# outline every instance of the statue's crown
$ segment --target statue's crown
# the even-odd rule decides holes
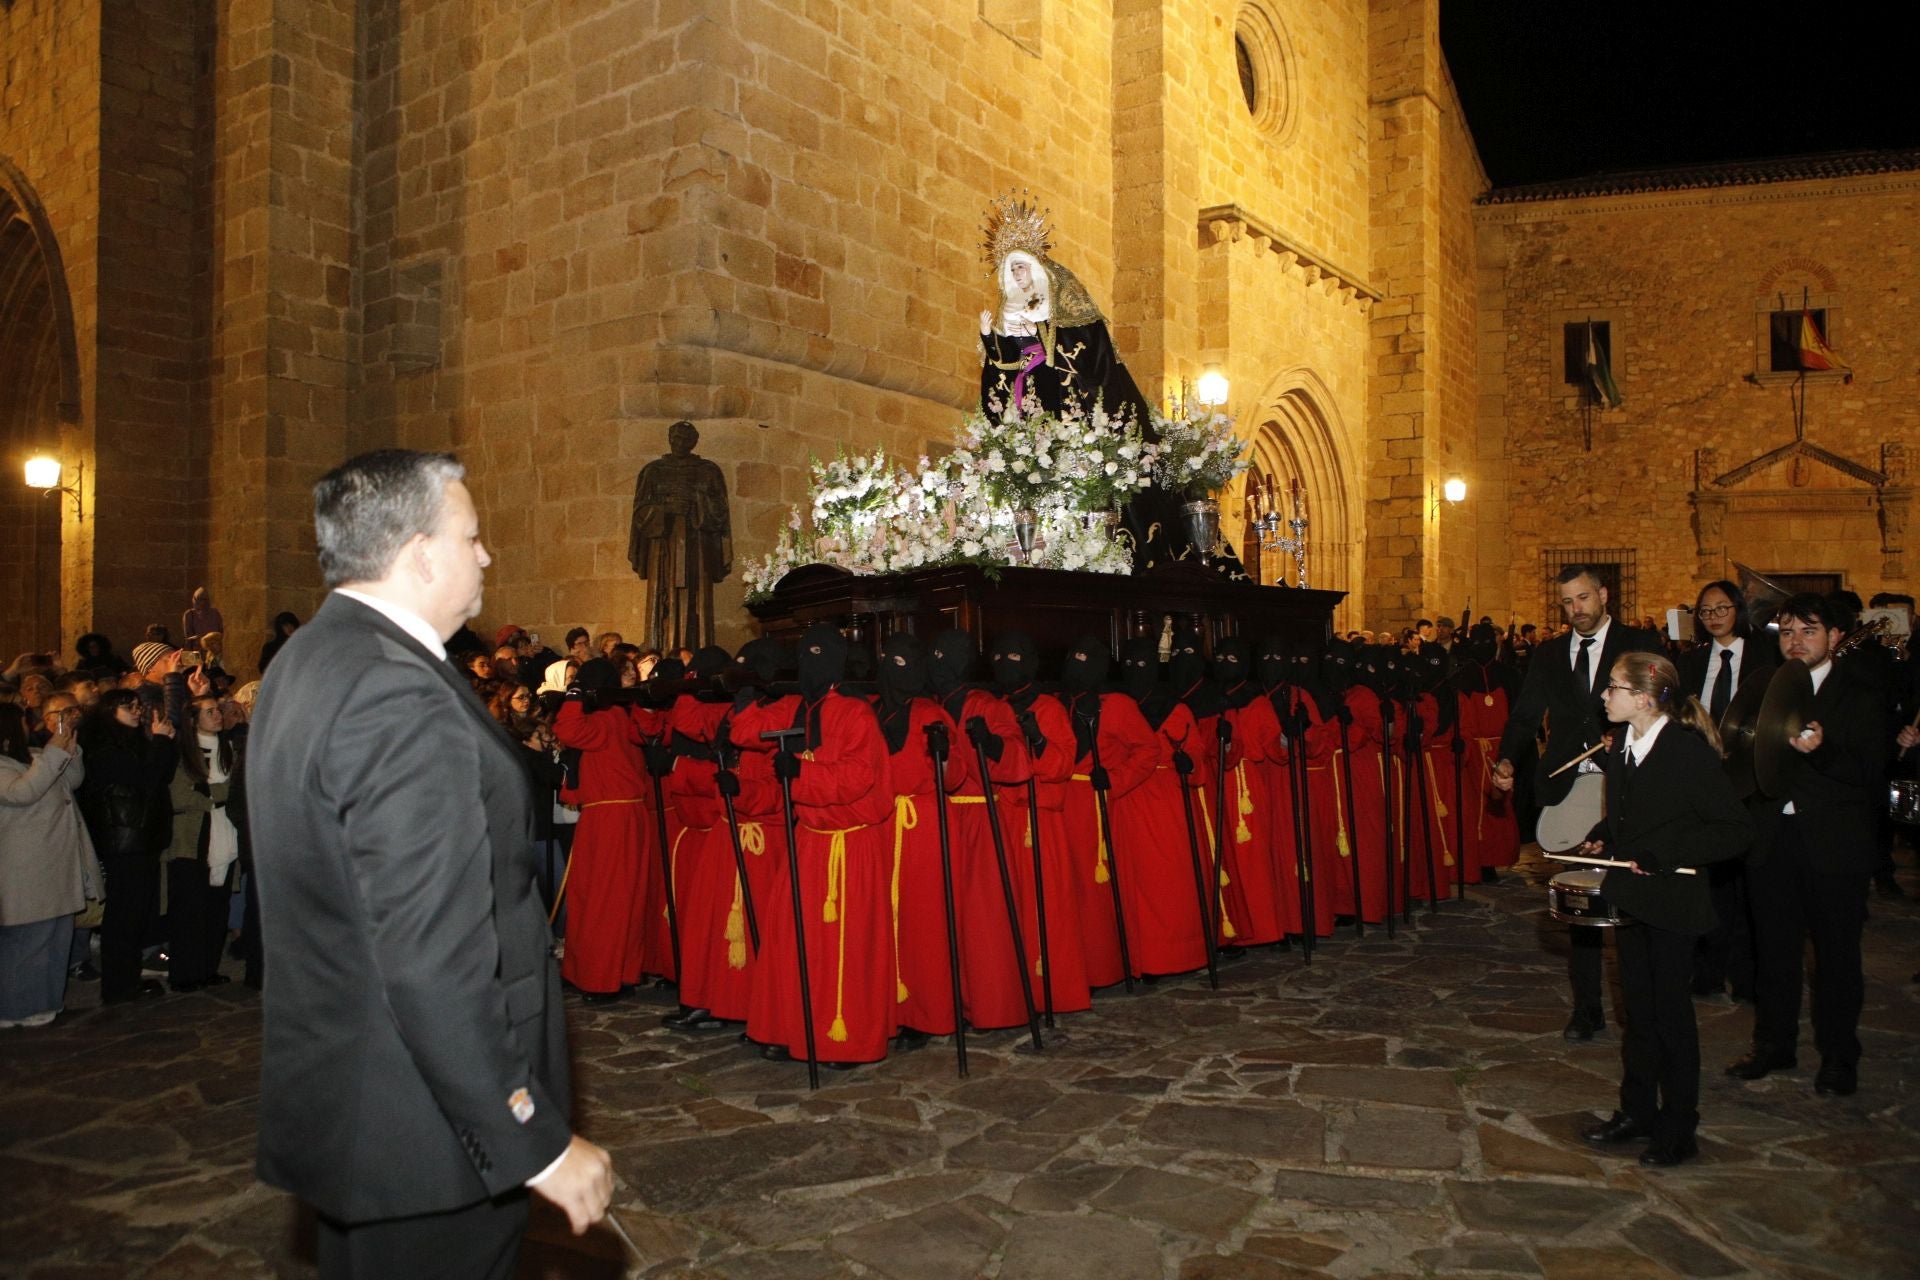
[[[1038,259],[1046,259],[1051,243],[1047,213],[1032,201],[1030,192],[1022,190],[1017,197],[1013,192],[997,198],[990,204],[984,226],[983,252],[990,269],[996,269],[1009,253],[1023,250]]]

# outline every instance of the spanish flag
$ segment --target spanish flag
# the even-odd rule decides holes
[[[1798,340],[1798,353],[1799,367],[1803,370],[1845,370],[1849,368],[1827,344],[1818,324],[1810,309],[1803,307]]]

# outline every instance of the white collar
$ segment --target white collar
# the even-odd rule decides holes
[[[1624,750],[1628,757],[1636,766],[1643,763],[1654,742],[1668,722],[1669,717],[1663,713],[1650,727],[1643,738],[1636,738],[1634,729],[1630,724],[1627,729]]]
[[[1826,679],[1831,673],[1833,669],[1833,662],[1830,656],[1816,667],[1812,668],[1809,673],[1813,689],[1817,693]]]
[[[444,660],[447,655],[444,643],[431,625],[418,614],[383,599],[358,591],[343,587],[334,588],[336,594],[352,599],[378,612],[419,642],[439,659]]]
[[[1744,638],[1737,635],[1732,635],[1723,641],[1715,639],[1712,643],[1712,647],[1716,652],[1721,650],[1733,652],[1737,661],[1744,657]]]

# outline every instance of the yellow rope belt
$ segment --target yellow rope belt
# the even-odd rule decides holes
[[[1109,860],[1111,856],[1107,826],[1101,807],[1096,800],[1095,810],[1097,831],[1097,843],[1094,876],[1094,882],[1104,884],[1110,882]],[[1073,774],[1070,778],[1074,781],[1083,781],[1091,783],[1091,776],[1087,774]]]
[[[577,806],[582,810],[610,805],[645,804],[646,800],[641,797],[635,797],[585,802]]]
[[[1449,811],[1441,797],[1431,755],[1423,751],[1422,756],[1426,771],[1430,794],[1434,801],[1434,809],[1437,819],[1443,819],[1449,816]],[[1455,859],[1447,841],[1445,823],[1437,822],[1443,856],[1443,865],[1450,867],[1455,866]]]
[[[848,1040],[848,1031],[844,1019],[844,990],[846,931],[842,917],[845,909],[847,836],[854,832],[867,829],[868,823],[853,828],[826,830],[808,827],[801,828],[813,833],[830,837],[827,868],[827,890],[822,910],[822,922],[829,924],[840,924],[836,963],[835,1015],[827,1034],[829,1039],[839,1042]],[[794,874],[799,874],[795,857]]]
[[[1207,808],[1206,788],[1193,788],[1198,799],[1203,827],[1207,835],[1208,845],[1213,858],[1216,875],[1216,897],[1218,906],[1221,935],[1228,939],[1237,937],[1237,930],[1228,916],[1224,888],[1230,881],[1215,838],[1213,824]]]
[[[681,845],[686,835],[690,832],[706,833],[711,831],[712,827],[697,827],[686,825],[675,835],[670,854],[670,877],[676,905],[678,898],[679,873],[678,860]],[[663,906],[662,919],[669,918],[667,908]]]
[[[1351,842],[1349,838],[1346,817],[1346,804],[1341,770],[1335,767],[1346,754],[1345,749],[1335,748],[1332,762],[1326,765],[1316,766],[1309,764],[1309,773],[1331,769],[1337,821],[1336,847],[1339,857],[1351,857]]]
[[[984,795],[950,795],[947,799],[947,803],[955,805],[986,804],[986,799]]]
[[[726,921],[724,935],[727,946],[727,962],[729,967],[736,970],[745,969],[747,960],[747,937],[744,917],[745,885],[736,867],[736,883],[733,898]],[[757,856],[765,855],[765,828],[758,821],[738,821],[739,840],[743,852]]]
[[[1255,807],[1251,796],[1246,773],[1246,764],[1244,757],[1234,768],[1237,785],[1237,822],[1235,836],[1235,843],[1249,843],[1252,839],[1252,833],[1246,821],[1247,817],[1255,812]]]
[[[1389,747],[1383,745],[1383,754],[1380,765],[1383,790],[1389,796],[1393,795],[1387,780],[1387,758],[1392,757],[1392,777],[1404,796],[1406,780],[1404,762],[1396,755],[1392,755]],[[1400,822],[1398,854],[1402,863],[1407,860],[1407,827],[1411,825],[1411,820]]]
[[[1499,739],[1492,737],[1477,737],[1473,739],[1479,750],[1483,771],[1482,790],[1477,807],[1475,836],[1477,843],[1484,838],[1484,820],[1488,807],[1484,792],[1491,787],[1496,765],[1493,755],[1493,744],[1498,743]]]
[[[896,990],[896,1003],[904,1003],[910,998],[910,992],[903,979],[900,967],[899,933],[901,868],[906,833],[918,826],[917,806],[913,794],[895,795],[895,833],[890,896],[892,911],[892,928]]]

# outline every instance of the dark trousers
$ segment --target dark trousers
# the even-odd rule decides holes
[[[204,983],[216,973],[226,938],[231,892],[231,867],[220,885],[208,885],[208,865],[198,860],[181,858],[167,861],[169,978],[174,983]]]
[[[1624,1075],[1620,1093],[1620,1112],[1649,1130],[1656,1142],[1676,1142],[1691,1137],[1697,1128],[1700,1064],[1699,1042],[1691,991],[1695,937],[1648,925],[1616,929],[1616,950],[1626,1026],[1623,1042]]]
[[[1751,996],[1754,983],[1754,961],[1752,935],[1747,899],[1745,859],[1715,864],[1703,871],[1708,877],[1718,925],[1698,939],[1695,949],[1694,970],[1695,989],[1704,993],[1718,993],[1730,986],[1735,996]]]
[[[1576,1012],[1590,1012],[1604,1024],[1604,1002],[1603,997],[1605,929],[1584,925],[1569,926],[1570,946],[1568,970]]]
[[[529,1214],[529,1194],[520,1192],[448,1212],[354,1224],[340,1223],[321,1215],[317,1224],[317,1258],[321,1280],[387,1280],[403,1276],[411,1280],[508,1280],[513,1275]]]
[[[264,962],[256,876],[249,867],[242,878],[244,913],[241,941],[244,963],[244,981],[251,986],[259,989],[263,981]]]
[[[140,989],[143,950],[157,913],[160,869],[156,855],[144,853],[102,858],[106,892],[101,929],[102,999],[131,995]]]
[[[1791,1053],[1798,1044],[1805,939],[1811,937],[1814,953],[1812,1020],[1816,1047],[1823,1060],[1856,1066],[1861,1052],[1857,1029],[1864,996],[1861,945],[1869,872],[1827,874],[1817,869],[1807,842],[1811,833],[1796,814],[1783,817],[1773,847],[1749,869],[1749,883],[1757,962],[1754,1046],[1772,1053]]]

